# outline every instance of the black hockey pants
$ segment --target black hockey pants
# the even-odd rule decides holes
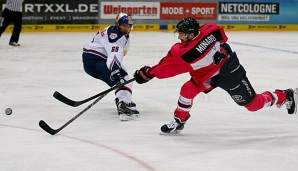
[[[220,70],[220,74],[212,78],[212,82],[214,87],[219,87],[225,90],[225,91],[229,93],[229,94],[236,103],[241,106],[244,106],[250,103],[256,95],[256,94],[247,77],[246,76],[246,72],[242,65],[239,63],[239,59],[234,51],[223,65]]]

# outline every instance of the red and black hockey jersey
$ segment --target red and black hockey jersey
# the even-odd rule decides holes
[[[224,62],[222,62],[218,65],[214,64],[214,60],[213,57],[216,52],[220,52],[224,53],[228,56],[224,48],[219,45],[227,42],[228,39],[222,27],[219,26],[213,23],[207,23],[199,28],[199,35],[190,41],[187,42],[177,43],[172,46],[170,50],[165,57],[161,59],[159,63],[151,68],[150,73],[160,79],[171,77],[180,74],[184,73],[189,72],[192,78],[197,84],[201,85],[207,80],[213,76],[217,73]]]

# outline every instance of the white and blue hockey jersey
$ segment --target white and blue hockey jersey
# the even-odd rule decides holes
[[[128,49],[129,49],[130,43],[129,36],[126,36],[121,33],[115,26],[109,26],[98,32],[94,37],[92,41],[92,42],[85,44],[83,51],[86,53],[90,53],[98,56],[106,60],[106,64],[110,71],[113,71],[119,68],[122,68],[121,64],[122,64],[123,59],[126,54]]]

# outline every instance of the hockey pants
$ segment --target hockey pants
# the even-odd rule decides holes
[[[273,92],[266,91],[261,94],[256,94],[246,75],[246,72],[242,65],[240,64],[238,59],[236,53],[232,53],[230,57],[221,68],[220,73],[216,76],[212,78],[212,84],[213,88],[219,87],[227,92],[237,104],[246,108],[250,111],[256,111],[264,107],[271,106],[273,101],[273,97],[277,99],[278,103],[280,103],[285,100],[285,93],[277,91]],[[199,86],[191,80],[185,83],[181,88],[180,95],[178,102],[178,106],[174,112],[174,117],[184,123],[187,119],[192,106],[194,97],[200,93],[207,90],[204,88]]]
[[[116,83],[111,78],[111,71],[107,68],[106,61],[106,60],[96,55],[84,52],[82,55],[84,68],[85,72],[91,76],[97,79],[101,80],[107,84],[111,87],[115,85]],[[115,93],[117,98],[119,98],[119,102],[120,101],[130,102],[132,98],[132,90],[133,83],[130,83],[126,85],[117,89],[116,89]],[[123,78],[126,80],[132,79],[130,77],[125,70],[124,71],[126,72],[126,76]]]

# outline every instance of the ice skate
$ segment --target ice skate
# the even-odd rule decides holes
[[[14,46],[17,47],[21,45],[15,42],[9,42],[9,43],[10,46]]]
[[[190,117],[191,116],[188,112],[187,118],[183,122],[178,118],[175,117],[173,122],[172,120],[169,124],[165,124],[161,127],[161,131],[160,133],[161,135],[172,134],[172,135],[179,134],[183,129],[186,122]]]
[[[180,123],[175,120],[176,121],[172,121],[168,124],[164,124],[161,128],[161,133],[160,133],[161,135],[172,134],[178,134],[182,131],[180,130],[183,130],[184,126],[185,123]]]
[[[291,89],[281,90],[275,90],[277,91],[284,92],[286,95],[286,100],[281,103],[275,105],[279,108],[283,106],[285,104],[286,107],[288,111],[288,114],[296,114],[297,112],[297,106],[298,92],[298,88],[295,88],[294,90],[290,88]]]
[[[285,104],[288,111],[288,114],[296,114],[297,112],[297,106],[298,92],[298,88],[293,89],[295,90],[291,89],[284,90],[285,94],[286,92],[286,99],[284,103]]]
[[[117,99],[116,97],[115,101],[117,108],[119,117],[121,121],[127,121],[132,120],[137,117],[139,117],[139,113],[136,109],[136,104],[134,102],[126,103],[122,101],[119,101],[118,97]]]

